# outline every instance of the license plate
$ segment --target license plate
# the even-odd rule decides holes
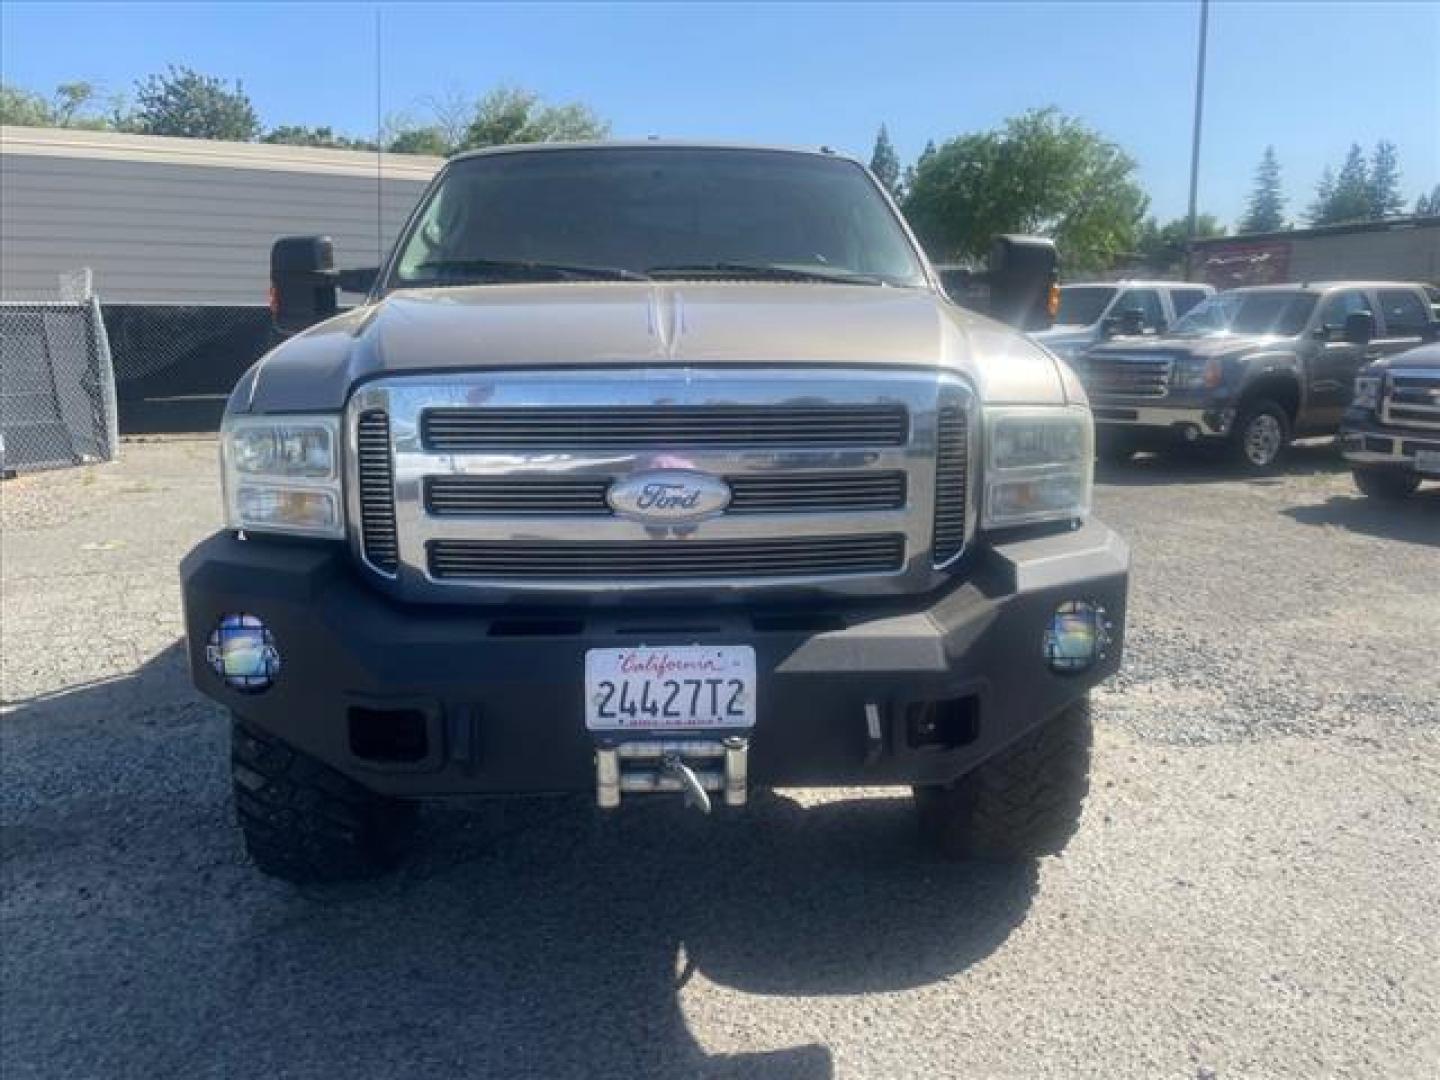
[[[588,730],[603,731],[727,728],[750,728],[756,721],[756,664],[754,650],[748,646],[679,646],[587,650],[585,662],[585,722]]]
[[[1416,455],[1415,462],[1416,470],[1423,473],[1440,475],[1440,450],[1419,450]]]

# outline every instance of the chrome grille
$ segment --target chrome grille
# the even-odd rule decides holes
[[[1425,369],[1396,369],[1391,371],[1386,379],[1381,409],[1382,422],[1402,427],[1440,429],[1440,371]]]
[[[1154,355],[1109,355],[1093,352],[1084,355],[1078,366],[1080,376],[1088,393],[1095,397],[1140,398],[1160,398],[1168,396],[1170,376],[1174,361],[1171,357]]]
[[[374,567],[389,574],[395,572],[398,564],[398,544],[396,526],[389,421],[386,412],[374,410],[361,414],[357,423],[358,485],[361,532],[365,556]]]
[[[725,367],[524,370],[391,376],[358,387],[347,409],[350,439],[365,474],[346,486],[353,547],[384,590],[405,601],[519,603],[538,595],[741,590],[754,593],[887,597],[932,590],[944,580],[939,564],[962,551],[975,526],[975,485],[969,475],[978,433],[973,391],[954,375],[893,367],[797,368]],[[609,487],[652,471],[687,470],[726,482],[733,496],[727,508],[697,521],[641,520],[609,511]],[[388,458],[380,452],[376,412],[388,418]],[[381,492],[394,493],[389,518],[381,516]]]
[[[968,424],[965,411],[959,404],[947,403],[940,408],[937,425],[936,486],[932,548],[932,558],[936,565],[947,563],[959,555],[964,545],[968,498],[967,473]]]
[[[429,547],[429,571],[437,578],[575,579],[649,581],[669,579],[699,580],[712,578],[767,579],[896,572],[902,567],[905,539],[898,535],[862,535],[854,536],[803,536],[765,540],[623,542],[619,543],[547,542],[521,545],[460,540],[434,540]]]
[[[906,414],[903,406],[697,406],[658,406],[603,408],[451,408],[426,410],[421,424],[425,447],[435,452],[470,452],[547,449],[585,449],[623,447],[688,446],[721,447],[776,445],[803,447],[826,446],[899,446],[906,441]]]
[[[579,480],[539,477],[491,477],[452,475],[425,478],[425,502],[428,512],[439,516],[517,514],[591,516],[612,514],[606,495],[611,481],[604,479]],[[879,473],[833,473],[726,476],[733,497],[724,512],[730,514],[803,513],[900,509],[905,503],[906,475],[899,471]]]

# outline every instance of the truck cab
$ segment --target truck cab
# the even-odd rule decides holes
[[[245,375],[231,396],[221,437],[226,523],[181,565],[190,664],[196,686],[232,713],[234,798],[249,852],[262,870],[293,881],[326,880],[378,872],[397,858],[419,798],[587,792],[606,811],[668,792],[707,812],[740,813],[753,785],[910,785],[925,834],[959,857],[1026,858],[1058,850],[1075,827],[1091,744],[1088,691],[1117,670],[1123,645],[1129,550],[1090,510],[1094,429],[1083,389],[1068,368],[1012,327],[953,305],[904,222],[862,164],[829,152],[651,142],[497,148],[451,159],[420,203],[383,267],[345,277],[322,237],[281,240],[272,258],[277,319],[291,335]],[[1025,326],[1047,299],[1054,263],[1029,258],[1044,245],[1001,242],[995,296]],[[336,314],[336,285],[369,283],[363,303]]]

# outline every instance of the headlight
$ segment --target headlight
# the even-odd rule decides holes
[[[1218,359],[1186,356],[1179,359],[1172,370],[1171,382],[1177,389],[1202,389],[1219,387],[1223,378],[1223,371],[1221,363]]]
[[[1373,410],[1378,407],[1383,379],[1382,375],[1360,375],[1355,379],[1354,407]]]
[[[998,407],[985,410],[986,456],[982,526],[991,529],[1086,517],[1090,509],[1094,447],[1093,422],[1089,410],[1080,406],[1062,407]]]
[[[339,419],[331,416],[241,416],[225,418],[221,437],[222,471],[228,527],[241,530],[289,533],[314,536],[341,537],[344,533],[339,463]]]

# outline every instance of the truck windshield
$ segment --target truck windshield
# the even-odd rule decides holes
[[[540,280],[625,280],[639,277],[760,279],[919,286],[926,283],[921,264],[897,218],[864,170],[845,159],[779,151],[672,147],[616,148],[506,152],[462,160],[448,167],[404,238],[388,284],[391,288]]]
[[[1116,293],[1116,288],[1099,286],[1062,286],[1060,290],[1060,305],[1054,322],[1058,325],[1090,326],[1098,321]]]
[[[1303,330],[1316,304],[1316,294],[1297,291],[1273,291],[1253,292],[1231,291],[1212,296],[1195,307],[1175,324],[1171,334],[1178,336],[1202,336],[1219,333],[1294,336]]]

